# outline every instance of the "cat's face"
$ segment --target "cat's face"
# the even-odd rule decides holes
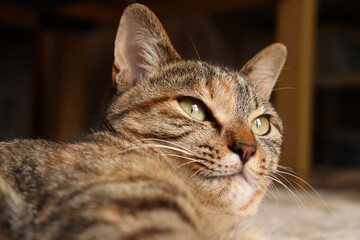
[[[176,171],[179,171],[202,202],[208,206],[227,212],[238,214],[251,214],[255,212],[260,201],[271,181],[269,177],[276,169],[282,142],[282,122],[268,101],[273,86],[283,65],[286,53],[284,47],[278,44],[268,48],[261,52],[240,71],[232,71],[197,61],[183,61],[172,47],[159,22],[149,10],[140,5],[133,5],[126,10],[122,18],[116,42],[113,78],[118,93],[108,111],[108,120],[115,130],[136,139],[152,139],[153,144],[161,149]]]

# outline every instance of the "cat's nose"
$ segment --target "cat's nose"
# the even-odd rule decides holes
[[[229,146],[229,149],[239,155],[242,162],[244,164],[248,161],[251,156],[255,154],[256,150],[257,150],[255,146],[251,144],[244,143],[240,141],[235,141],[234,143]]]

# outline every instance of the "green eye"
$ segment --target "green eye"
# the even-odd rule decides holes
[[[270,130],[270,123],[267,117],[265,116],[261,116],[255,119],[251,122],[251,128],[254,134],[261,136],[267,134]]]
[[[204,121],[206,118],[206,109],[207,109],[203,103],[199,100],[198,100],[191,98],[184,98],[180,100],[179,101],[179,105],[184,109],[187,114],[195,119],[202,121]]]

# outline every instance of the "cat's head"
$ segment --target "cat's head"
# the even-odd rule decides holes
[[[113,71],[113,82],[118,92],[108,110],[108,121],[115,130],[134,139],[144,139],[147,144],[151,138],[154,147],[160,148],[167,153],[167,158],[171,160],[174,168],[181,172],[201,201],[205,205],[231,213],[250,214],[256,211],[258,205],[271,181],[269,176],[276,170],[282,143],[282,121],[269,102],[270,95],[285,61],[287,48],[280,44],[274,44],[261,51],[240,70],[235,71],[211,65],[205,62],[182,60],[171,44],[161,24],[152,12],[142,5],[135,4],[126,9],[121,19],[115,43],[115,57]]]

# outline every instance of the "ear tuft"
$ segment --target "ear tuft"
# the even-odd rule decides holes
[[[118,91],[122,91],[136,84],[141,77],[146,76],[160,69],[161,66],[172,61],[175,61],[181,59],[179,55],[173,47],[163,27],[154,14],[146,7],[140,4],[133,4],[126,8],[121,18],[115,42],[113,74],[113,82]]]
[[[274,86],[280,74],[285,62],[287,53],[287,49],[282,43],[276,43],[269,46],[261,51],[256,55],[241,69],[241,73],[245,76],[265,100],[269,100]]]

